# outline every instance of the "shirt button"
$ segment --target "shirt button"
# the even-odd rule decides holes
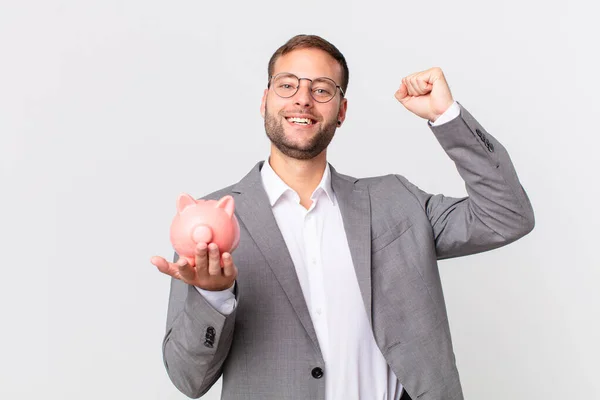
[[[315,379],[319,379],[323,377],[324,374],[323,371],[320,367],[317,367],[312,369],[311,374]]]
[[[321,316],[322,310],[321,308],[317,308],[316,311],[316,312],[319,316],[320,314]]]

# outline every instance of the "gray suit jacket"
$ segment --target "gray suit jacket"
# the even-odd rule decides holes
[[[332,167],[332,185],[340,206],[357,279],[378,347],[405,389],[414,400],[457,400],[463,397],[453,351],[437,260],[482,252],[508,244],[529,233],[534,227],[533,210],[506,151],[461,105],[460,117],[431,129],[465,181],[468,197],[454,198],[426,193],[398,174],[359,179],[339,174]],[[327,370],[292,261],[271,210],[260,176],[261,161],[238,183],[207,196],[213,200],[229,193],[234,196],[241,230],[240,244],[233,255],[239,271],[236,287],[237,307],[231,315],[224,316],[210,306],[194,288],[177,280],[172,280],[163,350],[165,367],[174,385],[187,396],[197,398],[207,392],[223,373],[222,400],[324,400]]]

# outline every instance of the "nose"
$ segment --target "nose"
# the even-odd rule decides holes
[[[314,100],[310,92],[312,82],[307,79],[301,79],[299,82],[299,87],[297,92],[294,96],[294,103],[299,106],[304,107],[312,107]]]

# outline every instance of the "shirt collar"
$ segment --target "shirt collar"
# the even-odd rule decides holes
[[[277,201],[287,192],[294,195],[297,201],[299,202],[298,194],[285,183],[275,172],[269,164],[269,159],[267,158],[263,164],[261,171],[261,175],[263,186],[269,199],[271,206],[274,206]],[[331,183],[331,173],[329,164],[327,162],[323,176],[319,184],[315,189],[311,197],[311,199],[315,200],[320,192],[324,191],[331,202],[335,205],[335,198]]]

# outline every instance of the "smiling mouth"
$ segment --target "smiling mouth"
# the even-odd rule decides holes
[[[300,125],[305,126],[309,125],[313,125],[316,121],[310,118],[309,118],[289,117],[285,119],[292,124]]]

